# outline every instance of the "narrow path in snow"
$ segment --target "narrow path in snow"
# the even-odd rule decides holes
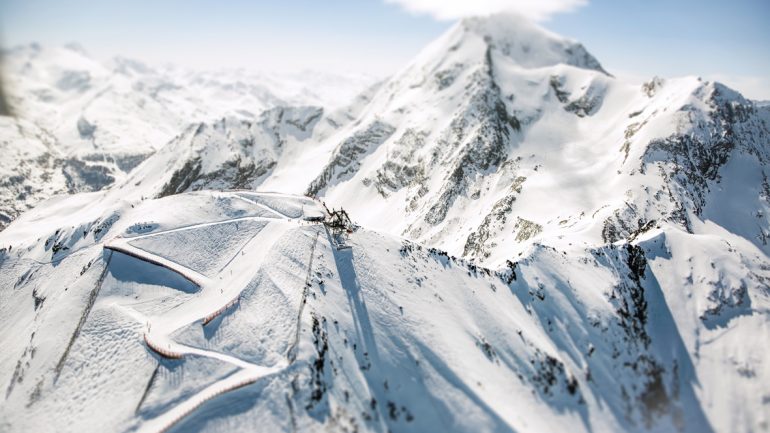
[[[274,214],[279,218],[286,218],[287,216],[263,204],[247,198],[237,194],[233,196],[238,199],[246,202],[255,206],[266,210]]]
[[[177,227],[170,229],[154,232],[112,239],[109,243],[120,240],[133,241],[143,238],[150,237],[177,232],[198,228],[227,224],[242,221],[273,221],[277,218],[286,218],[284,215],[276,213],[276,217],[254,216],[248,216],[232,218],[223,220],[200,223],[195,223]]]
[[[273,366],[257,365],[227,354],[177,343],[171,336],[179,329],[199,321],[204,325],[238,301],[241,294],[261,267],[272,247],[288,230],[298,227],[296,219],[253,217],[242,217],[210,223],[204,223],[131,237],[114,239],[105,244],[106,249],[117,251],[170,270],[182,276],[200,288],[192,299],[161,315],[145,317],[137,312],[135,317],[146,322],[144,340],[148,348],[167,358],[183,358],[189,355],[207,357],[231,364],[239,368],[236,373],[214,383],[162,414],[144,423],[140,431],[161,432],[166,431],[203,404],[213,398],[227,392],[255,382],[260,379],[279,372],[287,367],[289,359]],[[134,246],[130,242],[143,238],[220,224],[225,224],[241,220],[260,220],[268,223],[259,230],[237,251],[229,262],[213,277],[208,277],[193,269]],[[317,236],[311,249],[309,268],[311,267]],[[253,203],[261,208],[268,206]]]

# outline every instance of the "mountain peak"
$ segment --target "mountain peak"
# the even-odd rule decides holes
[[[609,75],[603,68],[597,59],[587,51],[583,45],[575,41],[560,36],[543,28],[525,17],[511,13],[499,13],[483,16],[470,17],[462,20],[454,30],[467,34],[483,38],[488,46],[523,67],[530,68],[537,68],[565,64],[581,68],[594,70]]]

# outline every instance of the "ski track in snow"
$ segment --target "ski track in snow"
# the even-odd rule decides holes
[[[176,331],[195,322],[200,322],[204,325],[236,303],[240,296],[262,264],[275,242],[302,219],[291,218],[263,204],[252,201],[235,194],[233,196],[275,213],[277,218],[255,217],[240,217],[221,221],[196,224],[137,236],[116,238],[105,244],[104,248],[122,253],[143,261],[166,268],[180,275],[200,288],[195,298],[160,316],[146,317],[134,310],[128,313],[136,319],[146,322],[144,340],[149,349],[166,358],[180,359],[190,355],[207,357],[231,364],[239,368],[234,374],[215,382],[159,416],[144,423],[139,432],[164,432],[208,401],[222,394],[256,382],[261,379],[280,372],[288,366],[289,360],[270,366],[257,365],[223,353],[189,346],[175,342],[171,336]],[[267,225],[256,232],[211,279],[197,271],[168,259],[134,246],[130,242],[159,235],[229,223],[243,220],[266,221]]]

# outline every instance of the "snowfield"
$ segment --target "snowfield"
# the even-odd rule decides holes
[[[395,76],[363,92],[348,105],[329,110],[303,102],[264,106],[252,116],[229,114],[213,122],[190,117],[142,162],[96,191],[51,198],[22,213],[0,233],[0,386],[0,432],[222,432],[226,431],[455,432],[758,432],[770,430],[770,180],[770,110],[722,85],[692,77],[651,80],[640,87],[615,80],[583,46],[508,15],[460,21]],[[40,123],[3,119],[3,140],[24,144],[1,161],[21,166],[48,150],[47,140],[30,138]],[[57,183],[71,178],[54,170],[34,200],[56,193]],[[338,226],[341,206],[356,224]],[[68,88],[82,82],[76,76],[64,81]]]
[[[0,234],[0,242],[14,246],[2,259],[2,316],[15,332],[2,334],[1,380],[9,384],[1,411],[5,429],[16,431],[209,431],[246,429],[257,424],[270,431],[316,430],[423,431],[439,428],[448,431],[729,431],[762,428],[770,373],[764,359],[770,296],[766,285],[770,272],[765,255],[749,242],[725,232],[698,236],[670,226],[654,229],[635,239],[596,247],[534,244],[510,266],[492,271],[438,250],[362,228],[349,235],[349,249],[338,249],[325,225],[312,219],[325,211],[320,203],[303,197],[241,192],[201,192],[104,208],[94,222],[93,196],[85,195],[37,207]],[[84,222],[62,230],[36,213],[54,215],[78,201],[83,211],[69,213],[68,222]]]

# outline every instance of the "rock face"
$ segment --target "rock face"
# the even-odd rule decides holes
[[[279,107],[265,111],[255,122],[225,117],[212,125],[201,123],[190,127],[132,174],[121,188],[129,190],[138,183],[142,186],[141,190],[148,196],[162,197],[187,191],[195,191],[205,189],[254,189],[273,169],[288,143],[304,139],[310,135],[323,113],[323,109],[316,107]]]
[[[307,192],[312,195],[317,195],[326,190],[329,186],[349,179],[360,167],[360,161],[374,148],[381,144],[393,134],[395,128],[381,122],[375,122],[364,130],[356,133],[341,143],[335,151],[332,159],[317,178],[311,184]]]
[[[75,395],[88,413],[111,413],[106,423],[115,431],[158,430],[169,426],[190,431],[239,430],[258,424],[271,431],[750,431],[766,430],[770,356],[766,344],[770,306],[770,166],[770,110],[717,83],[690,77],[629,85],[612,78],[583,47],[512,16],[494,16],[460,21],[397,75],[363,93],[349,106],[335,111],[305,106],[279,106],[247,119],[232,116],[191,125],[109,189],[50,201],[26,213],[0,234],[0,282],[0,313],[17,327],[0,338],[9,355],[0,358],[0,383],[8,383],[0,425],[11,431],[56,429],[37,416],[19,417],[16,413],[53,414],[70,425],[88,427],[60,403]],[[71,161],[46,147],[52,139],[42,131],[18,160],[36,159],[73,190],[102,188],[109,181],[99,158]],[[332,235],[324,231],[324,201],[329,208],[344,207],[361,229]],[[69,76],[62,85],[71,91],[87,92],[95,77]],[[29,180],[17,176],[8,188],[33,188]],[[91,353],[120,353],[120,365]],[[156,322],[166,330],[162,339],[147,329]],[[102,126],[85,128],[97,142]],[[117,382],[125,392],[111,400]]]

